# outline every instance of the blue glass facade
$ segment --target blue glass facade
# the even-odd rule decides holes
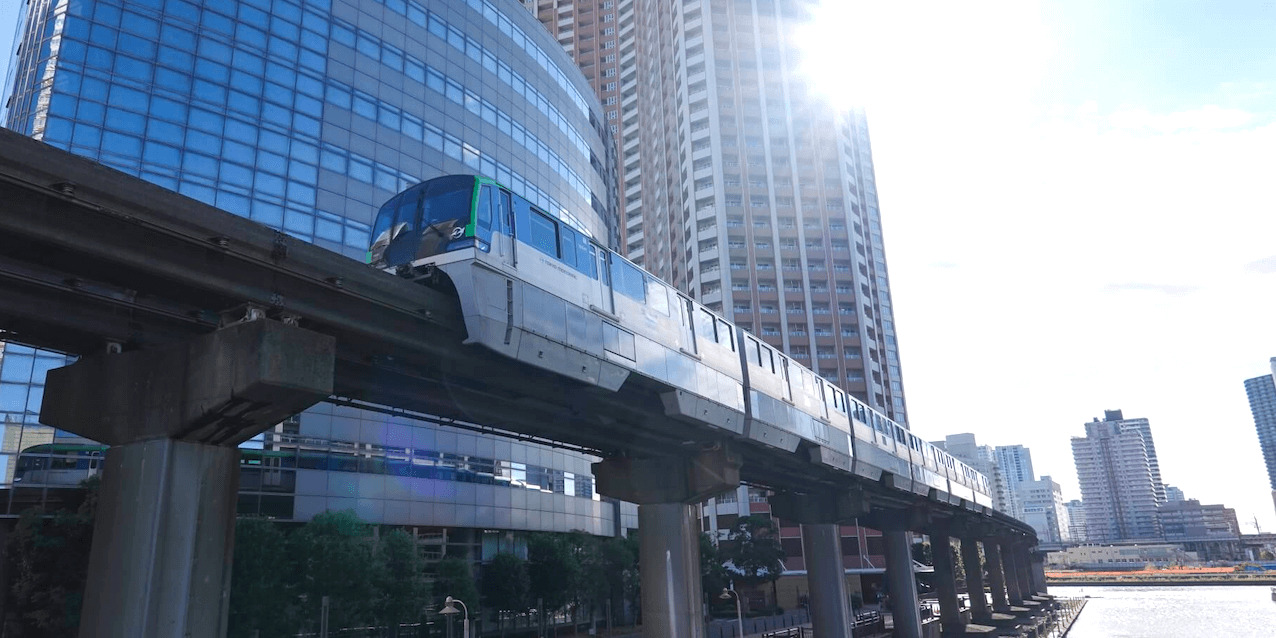
[[[7,127],[356,259],[362,259],[370,241],[370,224],[379,205],[407,186],[442,173],[485,173],[608,244],[614,244],[615,162],[596,98],[569,58],[528,11],[508,0],[437,1],[255,0],[198,3],[180,0],[31,0],[5,105]],[[535,490],[511,488],[520,481],[464,482],[453,479],[319,468],[284,468],[296,473],[294,508],[282,518],[304,519],[325,508],[353,508],[374,522],[610,532],[612,511],[593,494],[587,457],[443,429],[344,407],[320,406],[270,433],[261,445],[303,447],[369,458],[483,458],[482,467],[540,467],[559,479],[537,481]],[[9,345],[0,361],[0,413],[6,425],[0,462],[9,493],[31,488],[13,475],[17,453],[55,438],[51,429],[36,425],[43,373],[65,359]],[[11,503],[0,505],[0,515],[17,510]]]

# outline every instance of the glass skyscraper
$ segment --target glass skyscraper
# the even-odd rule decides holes
[[[1276,385],[1273,381],[1273,375],[1269,374],[1249,379],[1244,382],[1258,436],[1260,448],[1266,467],[1272,491],[1273,502],[1276,506]],[[1272,371],[1276,374],[1276,358],[1271,358]]]
[[[408,185],[445,173],[478,173],[494,177],[536,204],[576,223],[607,244],[615,244],[615,152],[594,92],[555,39],[521,5],[504,0],[252,0],[202,3],[183,0],[32,0],[27,6],[5,101],[7,127],[343,254],[363,260],[377,206]],[[353,509],[366,521],[414,527],[423,543],[474,558],[507,542],[513,530],[585,531],[605,535],[637,524],[594,493],[588,456],[322,403],[261,436],[242,473],[240,512],[303,522],[324,509]],[[9,344],[0,361],[0,416],[4,423],[0,517],[47,501],[97,468],[93,444],[37,424],[44,374],[66,358]]]

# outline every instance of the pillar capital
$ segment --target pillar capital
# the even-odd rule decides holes
[[[870,504],[868,496],[860,489],[850,489],[840,492],[825,492],[801,494],[790,492],[783,492],[772,495],[769,499],[773,515],[783,520],[805,524],[830,524],[845,523],[870,512]]]
[[[269,319],[259,319],[230,326],[185,342],[146,350],[90,356],[48,373],[40,422],[113,446],[160,438],[233,447],[333,393],[336,342],[333,337]]]
[[[696,503],[739,486],[741,459],[725,443],[689,456],[675,456],[656,458],[613,457],[593,464],[592,471],[596,480],[596,489],[602,495],[639,504],[670,503]]]

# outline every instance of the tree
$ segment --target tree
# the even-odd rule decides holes
[[[496,555],[490,563],[483,567],[483,603],[497,611],[498,625],[504,637],[503,614],[522,611],[528,608],[528,595],[530,587],[526,562],[513,554],[504,552]]]
[[[22,514],[10,538],[8,552],[12,577],[11,592],[17,613],[17,635],[23,637],[59,637],[75,634],[78,628],[90,553],[99,479],[93,476],[81,484],[86,490],[84,499],[75,511],[62,509],[49,514],[40,509],[28,510]]]
[[[704,599],[710,606],[714,605],[724,589],[729,585],[730,575],[724,564],[722,553],[717,545],[708,534],[702,532],[699,537],[701,583]]]
[[[351,511],[321,513],[289,536],[288,548],[292,572],[289,576],[294,582],[300,598],[293,626],[314,624],[319,619],[322,596],[329,596],[329,626],[336,629],[362,625],[371,621],[375,614],[375,583],[379,582],[379,567],[371,540],[372,529]]]
[[[395,529],[383,535],[377,549],[380,581],[377,585],[381,594],[379,619],[391,626],[391,635],[398,637],[401,624],[420,618],[427,603],[428,595],[421,561],[414,538],[403,530]]]
[[[784,568],[783,560],[785,555],[778,538],[778,530],[771,518],[767,516],[753,515],[738,519],[729,534],[729,550],[724,554],[744,582],[756,585],[771,582],[774,597],[778,600],[775,583],[782,575]]]
[[[438,610],[443,607],[445,599],[449,596],[461,601],[466,606],[471,618],[477,617],[480,601],[474,578],[469,561],[458,557],[446,557],[437,564],[432,591]]]
[[[265,636],[284,635],[291,627],[287,611],[295,603],[295,594],[291,591],[286,552],[287,539],[277,524],[261,518],[243,518],[236,521],[233,569],[227,634],[233,638],[254,636],[254,630]]]
[[[604,581],[607,586],[608,596],[612,603],[612,617],[617,620],[623,612],[625,603],[628,602],[636,608],[639,589],[638,556],[639,552],[636,534],[625,537],[615,537],[604,539],[599,546],[604,568]]]
[[[537,533],[528,537],[528,570],[531,589],[530,593],[534,602],[538,601],[545,611],[558,611],[570,603],[579,577],[580,565],[568,539],[562,534]]]

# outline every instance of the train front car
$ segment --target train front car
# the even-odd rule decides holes
[[[455,294],[461,307],[469,342],[530,365],[615,393],[634,374],[653,380],[669,416],[739,434],[744,428],[743,382],[732,325],[595,241],[566,215],[553,215],[489,179],[473,176],[447,176],[430,180],[402,192],[383,206],[374,226],[375,241],[369,253],[370,264]]]

